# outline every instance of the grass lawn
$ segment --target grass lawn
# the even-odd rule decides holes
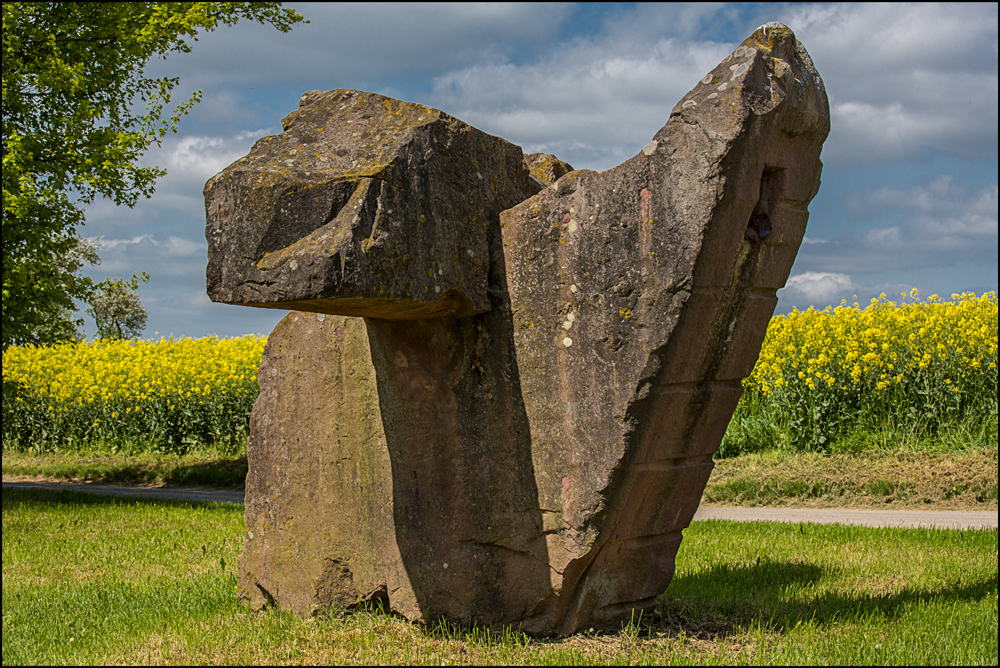
[[[800,453],[774,450],[718,459],[702,501],[704,505],[741,506],[836,507],[944,510],[997,510],[998,450],[995,444],[983,447],[936,451],[874,449],[843,453]],[[4,451],[2,463],[4,479],[28,480],[83,481],[108,484],[203,486],[242,490],[247,470],[246,455],[228,455],[208,450],[182,455],[147,453],[132,455],[92,452],[37,453]]]
[[[837,508],[859,508],[996,511],[998,507],[998,452],[995,446],[950,452],[928,452],[871,450],[855,453],[793,453],[770,451],[717,460],[702,500],[702,505]]]
[[[653,617],[616,629],[600,629],[563,639],[530,639],[514,630],[494,636],[478,628],[421,627],[379,610],[303,620],[275,611],[251,613],[236,605],[233,575],[244,529],[242,506],[154,500],[136,500],[10,488],[3,492],[2,664],[34,663],[394,663],[714,663],[997,664],[997,531],[894,529],[766,523],[697,522],[685,531],[676,576]]]
[[[126,454],[105,452],[77,451],[39,454],[31,452],[3,451],[2,473],[5,479],[40,479],[58,481],[91,482],[107,484],[199,486],[229,489],[243,489],[248,467],[245,451],[237,456],[208,450],[183,455],[154,453]]]

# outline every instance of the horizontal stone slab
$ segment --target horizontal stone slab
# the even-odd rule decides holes
[[[326,92],[314,91],[302,95],[299,109],[282,120],[283,134],[258,139],[251,152],[208,181],[205,188],[208,250],[207,291],[213,301],[251,306],[390,319],[418,319],[445,315],[466,316],[488,309],[489,230],[496,225],[499,213],[537,192],[545,183],[531,173],[519,146],[476,129],[436,109],[364,92],[343,89]]]

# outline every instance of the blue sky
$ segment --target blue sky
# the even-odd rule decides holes
[[[267,334],[286,312],[210,303],[204,289],[207,250],[202,189],[206,180],[246,153],[257,137],[281,132],[280,118],[294,110],[303,91],[354,88],[426,104],[520,145],[527,152],[550,151],[577,168],[608,169],[637,153],[666,121],[674,104],[760,24],[775,20],[788,24],[810,53],[825,82],[831,103],[832,129],[823,151],[823,185],[812,203],[806,237],[775,312],[835,304],[856,294],[863,303],[883,291],[894,298],[916,286],[921,295],[997,290],[998,249],[997,150],[998,11],[995,3],[958,5],[786,4],[526,4],[358,5],[289,2],[312,22],[283,34],[271,27],[247,23],[201,35],[189,54],[175,54],[147,66],[148,75],[180,77],[175,102],[202,88],[204,97],[161,148],[150,150],[143,162],[168,169],[153,197],[128,210],[101,200],[88,207],[84,236],[101,238],[102,264],[84,270],[96,279],[147,271],[151,280],[138,291],[150,315],[143,337]],[[88,317],[86,331],[92,337],[97,329]]]

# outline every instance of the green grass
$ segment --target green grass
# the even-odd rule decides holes
[[[864,415],[817,423],[817,432],[808,438],[803,436],[802,427],[794,418],[790,405],[762,397],[758,392],[747,390],[740,399],[728,426],[718,453],[719,458],[775,451],[787,453],[812,452],[839,454],[871,452],[894,453],[902,451],[940,454],[970,452],[987,448],[998,449],[998,417],[996,401],[981,410],[969,409],[961,417],[935,423],[913,419],[908,416]]]
[[[964,510],[997,511],[998,451],[994,448],[959,451],[951,454],[903,450],[894,452],[873,450],[850,453],[799,453],[774,450],[717,460],[702,499],[703,503],[732,506],[867,507],[886,509]]]
[[[74,493],[8,489],[3,492],[3,664],[214,663],[529,663],[533,664],[750,663],[997,663],[997,532],[893,529],[762,523],[699,522],[686,529],[674,579],[655,614],[619,629],[596,631],[561,639],[531,639],[514,630],[492,635],[480,628],[420,627],[377,609],[303,620],[281,612],[250,613],[236,604],[233,575],[244,526],[241,506],[170,501],[127,500]]]
[[[997,448],[948,453],[872,450],[843,453],[799,453],[776,450],[718,459],[702,502],[717,505],[758,506],[875,507],[886,509],[915,508],[939,510],[997,510]],[[3,473],[7,478],[83,481],[108,484],[158,484],[243,489],[247,468],[246,456],[203,451],[182,455],[144,453],[138,455],[80,452],[40,454],[28,452],[4,452]]]
[[[85,481],[112,484],[163,484],[181,486],[203,486],[236,489],[243,489],[247,471],[247,460],[244,447],[242,453],[234,454],[206,449],[197,450],[185,455],[148,453],[132,454],[101,452],[72,452],[39,454],[34,452],[4,451],[3,456],[2,471],[5,476],[46,478],[68,481]]]
[[[960,531],[862,528],[837,525],[788,525],[706,522],[694,524],[684,535],[698,546],[679,559],[677,577],[664,596],[663,612],[667,617],[713,620],[723,634],[728,624],[755,627],[764,646],[774,652],[765,663],[987,663],[996,662],[997,531]]]

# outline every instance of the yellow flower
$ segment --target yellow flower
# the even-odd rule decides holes
[[[795,310],[788,315],[772,317],[756,366],[743,385],[766,394],[781,388],[796,392],[796,386],[808,391],[807,380],[811,375],[826,382],[814,383],[817,389],[851,386],[863,392],[865,387],[877,388],[879,383],[899,385],[916,378],[915,374],[939,373],[952,379],[979,367],[985,373],[996,369],[997,332],[997,303],[995,293],[962,295],[957,302],[940,302],[935,294],[925,302],[918,301],[915,290],[910,290],[908,299],[899,304],[886,300],[884,295],[872,300],[870,308],[848,307],[846,301],[834,308]]]

